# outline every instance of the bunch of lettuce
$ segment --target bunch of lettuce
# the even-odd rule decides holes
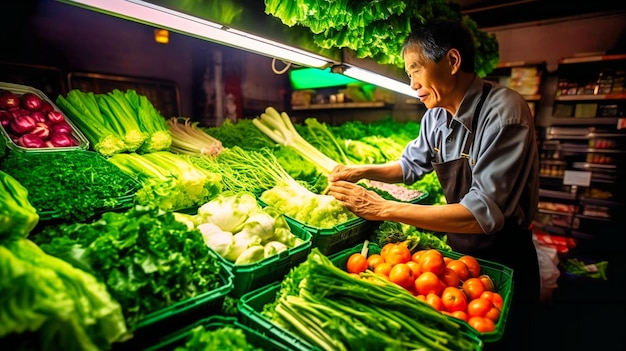
[[[191,230],[184,224],[177,221],[173,213],[160,210],[154,207],[137,206],[125,212],[108,212],[103,214],[100,220],[90,223],[61,224],[44,228],[37,236],[43,250],[52,255],[59,257],[92,274],[105,284],[112,295],[121,304],[128,326],[133,327],[148,314],[182,301],[210,291],[220,286],[219,274],[221,267],[215,256],[211,255],[198,230]]]

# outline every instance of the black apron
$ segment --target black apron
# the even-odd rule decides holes
[[[448,243],[454,251],[505,265],[514,270],[514,294],[518,300],[532,301],[539,298],[539,271],[536,251],[532,239],[532,234],[529,228],[524,228],[510,220],[505,223],[503,230],[490,234],[461,234],[447,233],[447,239]],[[484,83],[482,94],[474,112],[472,123],[472,135],[467,139],[460,157],[454,160],[443,162],[440,152],[443,135],[439,139],[435,160],[432,164],[441,184],[447,203],[459,203],[462,197],[469,191],[472,181],[472,172],[469,163],[469,151],[476,133],[479,116],[483,105],[492,85],[488,83]]]

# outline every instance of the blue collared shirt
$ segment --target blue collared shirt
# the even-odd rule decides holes
[[[425,174],[434,171],[431,162],[435,161],[435,149],[440,145],[440,154],[443,162],[458,159],[466,139],[470,137],[474,138],[469,154],[469,160],[473,178],[469,192],[462,197],[460,203],[472,213],[485,233],[493,233],[500,230],[508,218],[513,218],[518,225],[529,226],[536,212],[538,197],[538,160],[537,143],[532,113],[523,97],[515,91],[501,85],[495,84],[488,95],[480,113],[476,132],[472,132],[472,119],[482,91],[483,80],[476,77],[464,97],[456,114],[452,116],[443,108],[428,109],[422,118],[419,136],[407,145],[399,161],[403,171],[404,183],[411,184],[422,178]]]

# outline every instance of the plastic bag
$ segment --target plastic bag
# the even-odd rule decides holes
[[[537,254],[541,280],[540,289],[540,301],[546,302],[551,300],[553,290],[558,287],[557,281],[560,275],[558,267],[559,260],[556,248],[538,243],[534,241]]]

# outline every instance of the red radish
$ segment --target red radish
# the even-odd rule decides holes
[[[61,122],[59,123],[49,124],[49,126],[53,133],[60,134],[66,134],[68,135],[72,133],[72,129],[70,125],[66,122]]]
[[[45,100],[42,100],[41,102],[41,106],[40,111],[45,115],[54,110],[54,109],[51,103]]]
[[[54,134],[50,135],[49,140],[55,147],[64,147],[75,146],[76,144],[75,142],[69,134]]]
[[[50,129],[48,125],[44,122],[36,122],[35,128],[29,133],[32,134],[39,136],[39,137],[44,140],[48,138],[50,134]]]
[[[54,110],[49,112],[48,111],[47,118],[50,123],[59,123],[65,121],[65,118],[63,114],[59,111]]]
[[[17,139],[17,144],[23,147],[32,148],[40,148],[45,146],[45,145],[43,141],[39,136],[32,134],[26,134],[21,136],[21,137]]]
[[[16,134],[22,135],[31,132],[35,127],[35,120],[31,117],[27,115],[17,117],[10,122],[10,127]]]
[[[18,95],[10,91],[4,89],[0,89],[0,108],[10,109],[11,108],[19,107],[20,103],[20,100]]]
[[[36,122],[46,122],[46,119],[45,114],[44,114],[40,111],[35,111],[30,113],[30,116],[35,119]]]
[[[25,109],[31,111],[38,111],[41,107],[41,98],[35,94],[27,92],[20,96],[20,105]]]

